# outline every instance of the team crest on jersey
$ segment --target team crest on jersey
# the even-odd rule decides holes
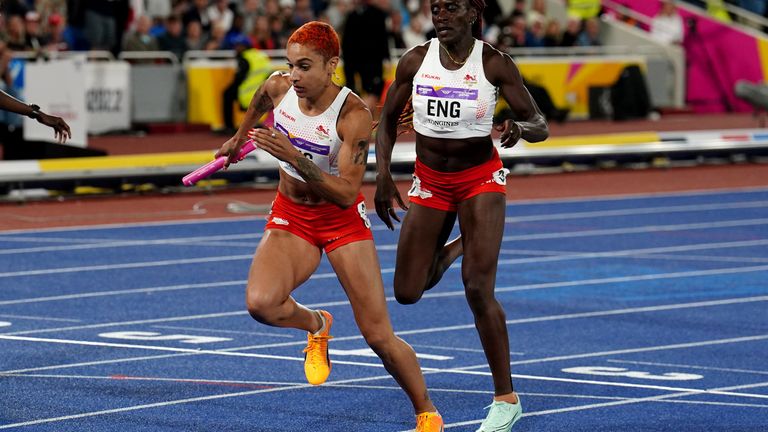
[[[330,135],[328,130],[322,125],[318,125],[315,131],[315,132],[318,137],[322,139],[326,139],[330,138]]]
[[[468,85],[472,85],[477,84],[477,75],[465,74],[464,81],[464,83]]]

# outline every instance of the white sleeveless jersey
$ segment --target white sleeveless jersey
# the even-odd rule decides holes
[[[342,142],[337,133],[336,124],[343,105],[351,90],[343,86],[332,104],[321,114],[314,116],[309,116],[302,113],[299,107],[299,98],[291,86],[273,112],[275,128],[287,137],[296,148],[323,171],[332,175],[338,175],[338,165],[337,156]],[[300,174],[287,162],[280,161],[278,166],[289,175],[300,181],[304,181]]]
[[[440,42],[435,38],[430,41],[427,53],[413,80],[412,101],[414,112],[413,123],[415,131],[426,136],[438,138],[465,138],[487,136],[491,132],[498,91],[486,78],[482,60],[484,42],[477,40],[465,64],[457,70],[453,71],[445,69],[440,62]]]

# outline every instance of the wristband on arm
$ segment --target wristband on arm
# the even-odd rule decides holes
[[[40,108],[39,106],[34,104],[30,104],[29,106],[32,110],[27,116],[32,119],[35,120],[39,120],[41,116]]]

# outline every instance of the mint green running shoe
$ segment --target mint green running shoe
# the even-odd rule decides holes
[[[480,427],[476,432],[510,432],[513,425],[522,417],[523,409],[518,396],[518,404],[512,404],[505,402],[495,401],[485,409],[490,409],[486,418],[482,423]]]

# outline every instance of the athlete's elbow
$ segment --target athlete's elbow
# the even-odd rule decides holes
[[[525,140],[531,143],[540,142],[546,140],[549,136],[549,132],[546,128],[541,131],[535,134],[533,134],[528,138]]]

